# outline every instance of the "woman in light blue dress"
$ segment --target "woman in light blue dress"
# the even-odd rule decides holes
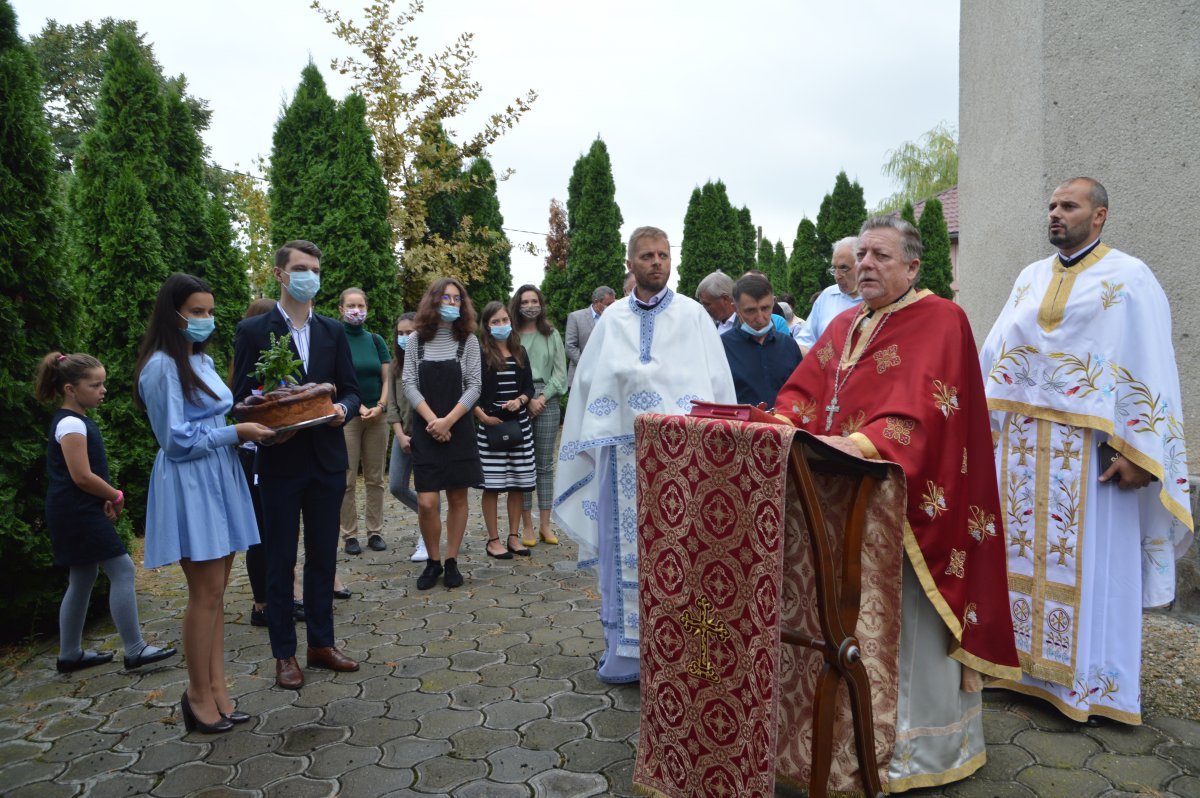
[[[232,395],[204,350],[214,328],[212,291],[204,282],[190,275],[174,274],[162,285],[141,346],[135,376],[137,404],[146,411],[160,449],[153,466],[148,493],[144,563],[148,569],[179,561],[190,592],[181,630],[190,683],[180,702],[186,730],[208,733],[223,732],[251,719],[248,714],[235,712],[225,679],[223,640],[224,595],[234,554],[260,541],[252,503],[234,447],[245,440],[262,441],[275,435],[269,428],[252,422],[226,426],[225,415],[232,409]]]

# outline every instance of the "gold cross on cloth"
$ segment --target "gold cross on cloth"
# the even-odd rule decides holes
[[[689,611],[685,611],[679,615],[679,620],[685,631],[700,638],[701,644],[701,655],[699,659],[689,661],[687,668],[689,674],[706,680],[714,684],[720,683],[721,679],[709,658],[709,637],[725,642],[730,635],[727,625],[713,614],[713,604],[706,596],[702,596],[695,601],[699,610],[698,617],[693,617]]]

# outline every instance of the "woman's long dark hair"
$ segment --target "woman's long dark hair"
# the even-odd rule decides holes
[[[427,342],[435,336],[442,322],[439,310],[445,290],[450,285],[457,287],[462,299],[459,318],[451,324],[451,330],[455,340],[464,341],[476,330],[476,314],[472,303],[464,285],[458,279],[446,277],[438,279],[431,285],[422,298],[415,315],[414,323],[420,342]]]
[[[393,361],[391,373],[398,375],[402,372],[404,363],[405,349],[401,348],[394,338],[393,341]],[[416,314],[412,311],[403,313],[397,318],[392,326],[393,335],[397,337],[395,330],[398,325],[401,321],[414,321]]]
[[[140,374],[149,358],[156,352],[162,351],[175,362],[185,398],[193,401],[201,390],[216,400],[218,395],[194,372],[188,358],[190,354],[203,352],[206,348],[208,341],[192,344],[180,333],[179,312],[190,295],[197,293],[212,294],[212,290],[202,279],[183,273],[175,273],[164,282],[157,296],[149,323],[140,345],[137,362],[133,377],[133,390],[136,407],[144,411],[146,407],[138,386]]]
[[[523,323],[527,321],[520,311],[521,298],[523,294],[533,290],[539,298],[540,312],[534,321],[537,331],[544,336],[549,336],[554,330],[546,315],[546,304],[544,296],[537,286],[531,284],[527,284],[520,287],[513,295],[509,305],[509,314],[515,330],[520,327],[515,321],[519,320]]]
[[[494,371],[498,372],[508,370],[507,362],[490,330],[489,322],[496,313],[502,310],[507,310],[504,304],[498,301],[492,301],[487,304],[483,310],[480,319],[480,332],[481,346],[486,365]],[[518,368],[523,368],[525,357],[519,334],[512,334],[507,341],[508,350]]]

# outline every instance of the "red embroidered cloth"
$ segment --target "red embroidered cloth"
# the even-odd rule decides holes
[[[928,597],[961,647],[950,655],[974,669],[1001,678],[1020,679],[1008,599],[1006,549],[986,403],[976,348],[966,316],[957,305],[922,291],[914,299],[881,309],[878,331],[862,353],[852,374],[843,365],[841,388],[834,402],[835,373],[848,335],[861,322],[866,306],[837,316],[778,394],[776,408],[800,427],[816,435],[847,435],[856,441],[868,456],[900,464],[908,483],[905,540],[907,553]],[[825,430],[830,406],[836,404],[830,431]]]
[[[807,783],[810,769],[812,696],[822,657],[815,651],[780,645],[779,623],[818,637],[812,555],[796,493],[787,475],[787,456],[795,432],[791,427],[645,414],[634,424],[637,440],[642,714],[634,784],[647,793],[678,798],[694,796],[773,796],[776,770],[785,781]],[[878,488],[868,508],[868,533],[864,542],[863,610],[857,628],[871,679],[877,758],[883,779],[894,748],[898,674],[901,543],[903,481],[897,473]],[[846,689],[841,688],[835,719],[834,760],[829,784],[836,789],[860,789]],[[849,505],[849,487],[845,478],[815,476],[831,527],[840,529]]]

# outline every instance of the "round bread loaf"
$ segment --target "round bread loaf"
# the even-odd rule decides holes
[[[252,395],[233,407],[233,415],[238,421],[259,423],[271,428],[276,429],[328,416],[335,412],[332,401],[335,391],[334,386],[328,383],[308,383],[300,385],[285,385],[263,395]]]

